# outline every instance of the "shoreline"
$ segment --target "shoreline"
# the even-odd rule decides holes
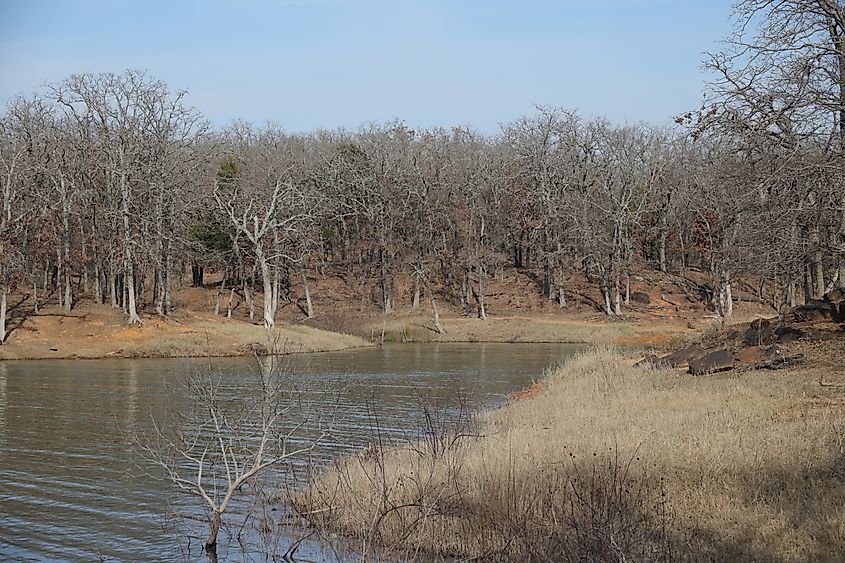
[[[385,326],[384,339],[374,341],[350,334],[328,331],[303,324],[281,323],[269,333],[261,325],[184,311],[179,318],[150,317],[139,327],[131,327],[121,322],[97,318],[90,305],[84,311],[67,316],[43,315],[31,317],[7,342],[0,346],[0,361],[147,359],[223,358],[249,356],[256,347],[265,356],[274,345],[280,348],[276,355],[288,355],[333,352],[391,344],[537,344],[637,346],[666,349],[674,339],[692,332],[672,325],[656,325],[638,321],[619,323],[601,323],[575,319],[555,319],[523,317],[490,317],[486,320],[448,317],[442,321],[448,332],[438,338],[421,338],[405,327],[413,325],[400,316],[388,319],[390,326]]]
[[[832,365],[836,344],[825,341],[823,351],[779,372],[745,371],[699,377],[683,376],[670,367],[632,366],[628,355],[601,347],[576,356],[525,389],[511,394],[503,405],[484,409],[477,418],[480,429],[460,441],[448,439],[461,428],[440,428],[447,452],[430,451],[425,441],[352,454],[313,476],[305,488],[285,500],[323,537],[345,536],[361,554],[384,553],[401,557],[409,553],[470,560],[494,551],[514,560],[540,557],[552,560],[569,553],[606,554],[619,547],[586,540],[571,530],[595,525],[610,536],[619,529],[631,530],[626,553],[648,553],[653,560],[674,552],[720,559],[742,538],[749,539],[745,548],[762,560],[786,554],[796,559],[826,559],[845,545],[835,531],[843,524],[837,508],[845,497],[840,471],[835,423],[845,421],[845,401],[835,387],[818,386],[818,373],[827,373],[845,384],[845,371]],[[796,523],[789,508],[797,503],[811,514]],[[611,507],[614,518],[598,522],[589,517]],[[504,537],[500,531],[520,529],[521,533]],[[829,522],[820,532],[817,523]]]
[[[83,359],[87,360],[147,358],[154,359],[181,358],[228,357],[249,356],[255,348],[260,355],[274,349],[280,355],[336,351],[372,346],[371,342],[356,336],[331,332],[317,328],[283,322],[269,331],[262,326],[243,320],[230,319],[203,312],[182,310],[169,317],[145,316],[141,326],[127,326],[121,311],[107,306],[82,303],[69,315],[61,314],[56,307],[44,308],[40,314],[23,318],[15,325],[5,343],[0,346],[0,361],[15,360]]]

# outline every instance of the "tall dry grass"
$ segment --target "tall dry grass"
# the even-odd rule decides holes
[[[466,422],[433,440],[430,433],[402,448],[371,448],[314,476],[308,488],[291,499],[296,509],[318,529],[345,534],[364,555],[391,553],[410,558],[420,555],[498,561],[666,560],[838,560],[845,551],[845,415],[840,390],[819,388],[814,374],[791,372],[693,378],[665,370],[626,367],[621,353],[606,349],[583,354],[548,376],[543,393],[483,415],[476,425]]]

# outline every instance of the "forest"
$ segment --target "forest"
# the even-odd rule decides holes
[[[485,284],[505,268],[532,268],[539,273],[537,291],[566,309],[568,284],[586,278],[602,298],[596,307],[610,317],[623,315],[630,300],[630,277],[643,268],[679,273],[694,269],[708,274],[706,304],[722,319],[732,316],[732,288],[741,279],[783,315],[791,307],[845,285],[845,6],[833,0],[744,1],[737,4],[737,32],[704,61],[710,81],[703,104],[665,124],[619,124],[563,108],[542,105],[490,135],[466,127],[414,129],[399,120],[357,128],[290,133],[277,124],[256,125],[240,122],[216,128],[187,103],[187,92],[176,91],[143,71],[74,75],[11,101],[0,118],[0,343],[5,339],[9,294],[22,295],[37,305],[51,299],[69,313],[81,298],[123,309],[127,324],[142,323],[142,312],[166,316],[181,305],[172,298],[174,285],[190,270],[193,285],[203,285],[206,271],[222,272],[222,286],[242,296],[256,321],[274,327],[280,300],[290,299],[291,279],[302,281],[309,317],[314,314],[308,278],[340,275],[349,287],[372,288],[372,305],[387,314],[399,307],[394,282],[399,275],[413,279],[413,309],[448,301],[486,319]]]

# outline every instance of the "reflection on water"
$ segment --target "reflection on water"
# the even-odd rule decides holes
[[[185,556],[185,540],[162,532],[161,519],[170,491],[168,483],[140,477],[134,469],[136,457],[120,429],[149,430],[152,418],[161,419],[171,401],[176,401],[174,381],[178,373],[204,365],[209,360],[98,360],[68,361],[0,362],[0,559],[51,560],[90,560],[100,558],[127,560],[182,560]],[[500,403],[506,395],[540,377],[545,369],[569,356],[578,348],[565,345],[501,344],[466,344],[418,345],[408,344],[292,358],[297,378],[319,382],[326,400],[337,404],[340,415],[329,440],[320,444],[319,456],[327,459],[368,443],[373,413],[388,432],[406,432],[418,415],[420,401],[451,402],[457,394],[467,392],[482,406]],[[244,381],[250,360],[240,358],[212,360],[236,389]]]
[[[7,374],[8,370],[7,365],[0,361],[0,452],[4,451],[6,430],[6,418],[5,414],[7,406],[6,392],[7,382]]]

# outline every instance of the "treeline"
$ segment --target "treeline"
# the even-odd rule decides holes
[[[467,128],[412,130],[400,121],[347,130],[289,134],[273,124],[258,128],[241,122],[215,130],[176,92],[144,73],[77,75],[12,102],[0,119],[2,190],[0,226],[0,342],[5,337],[6,296],[12,291],[28,294],[35,304],[53,294],[67,313],[82,296],[125,309],[128,323],[140,323],[139,310],[149,306],[162,316],[172,312],[174,280],[191,267],[195,284],[201,284],[205,267],[224,269],[224,283],[242,291],[250,307],[260,292],[264,325],[273,327],[280,299],[287,299],[291,275],[304,282],[309,315],[313,314],[307,276],[342,273],[350,287],[378,283],[380,305],[386,314],[396,307],[395,280],[404,273],[414,280],[413,307],[423,299],[451,298],[486,318],[485,282],[507,265],[541,271],[541,292],[565,308],[567,285],[575,272],[596,284],[607,315],[621,315],[628,298],[628,282],[636,263],[669,273],[697,267],[710,273],[710,302],[718,315],[731,316],[731,287],[739,279],[752,282],[782,311],[801,300],[817,298],[845,281],[845,11],[840,2],[783,2],[797,11],[784,15],[769,10],[756,34],[760,58],[726,52],[714,55],[709,65],[718,75],[705,108],[678,118],[674,126],[616,125],[602,119],[584,119],[575,111],[543,107],[487,136]],[[832,6],[834,18],[803,11],[804,4]],[[820,45],[807,41],[807,25],[816,22]],[[790,44],[785,28],[798,22]],[[777,38],[765,32],[779,24]],[[762,12],[752,11],[741,17],[758,18]]]

